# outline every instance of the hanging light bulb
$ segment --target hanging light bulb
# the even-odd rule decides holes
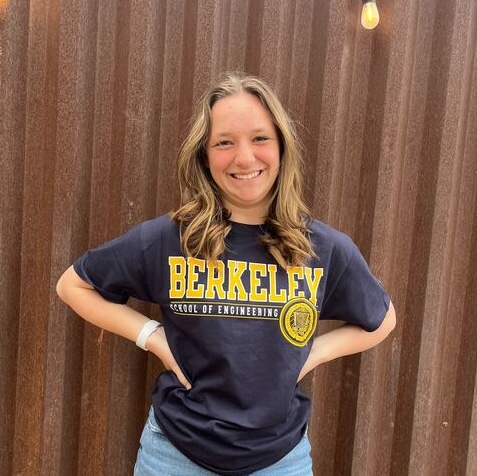
[[[378,25],[379,21],[379,14],[376,3],[376,0],[362,0],[363,4],[361,16],[361,22],[362,26],[366,29],[374,29]]]

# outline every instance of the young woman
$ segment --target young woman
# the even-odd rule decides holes
[[[301,195],[301,157],[294,127],[272,89],[256,78],[231,73],[202,97],[178,159],[182,204],[176,212],[139,224],[122,236],[82,255],[63,275],[58,284],[58,295],[82,317],[101,328],[122,336],[155,354],[168,370],[159,375],[152,393],[152,408],[142,436],[135,471],[135,476],[239,475],[312,476],[310,448],[306,433],[311,403],[296,384],[310,371],[327,361],[369,349],[383,340],[395,326],[395,315],[389,297],[351,240],[345,235],[310,217]],[[161,305],[163,326],[125,305],[130,296]],[[317,337],[317,319],[343,319],[345,325]]]

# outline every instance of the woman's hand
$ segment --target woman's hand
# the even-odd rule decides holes
[[[103,329],[135,342],[142,327],[149,319],[142,314],[128,306],[107,301],[89,284],[79,277],[72,266],[62,275],[57,285],[58,296],[79,315],[89,322]],[[190,385],[178,365],[169,347],[163,328],[158,328],[147,340],[147,346],[163,363],[166,368],[174,373],[185,388],[190,389]]]
[[[345,356],[365,351],[377,345],[385,339],[394,328],[396,323],[396,317],[394,308],[391,302],[389,308],[379,328],[372,332],[368,332],[359,327],[346,324],[338,328],[319,336],[314,339],[310,353],[298,377],[298,382],[309,372],[319,365],[326,362]]]
[[[164,328],[161,327],[151,334],[146,343],[146,348],[160,359],[166,369],[173,372],[184,387],[190,391],[191,385],[180,368],[170,349],[165,333]]]
[[[310,353],[304,365],[301,370],[297,380],[298,382],[303,379],[306,374],[307,374],[316,367],[322,363],[324,363],[323,357],[320,357],[320,350],[321,345],[320,338],[322,336],[319,336],[314,339]]]

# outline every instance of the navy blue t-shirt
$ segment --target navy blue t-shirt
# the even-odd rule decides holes
[[[226,251],[218,262],[185,257],[181,249],[179,227],[167,214],[156,219],[139,224],[124,235],[84,254],[74,264],[75,271],[107,300],[123,304],[131,297],[160,304],[164,327],[172,353],[193,387],[187,392],[171,371],[162,372],[157,378],[152,397],[156,419],[164,433],[180,451],[200,466],[222,475],[241,476],[271,465],[288,453],[302,439],[309,417],[310,401],[297,386],[297,378],[309,354],[319,319],[339,319],[371,331],[379,327],[389,307],[389,297],[377,279],[373,276],[358,249],[347,236],[316,220],[311,223],[311,240],[317,256],[304,267],[281,268],[260,241],[261,226],[234,223],[226,239]]]

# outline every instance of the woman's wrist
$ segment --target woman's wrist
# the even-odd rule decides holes
[[[135,342],[137,346],[146,351],[149,350],[146,344],[149,338],[158,328],[162,326],[158,321],[153,320],[149,320],[144,323],[137,337]]]
[[[161,327],[156,328],[154,332],[150,334],[146,342],[146,346],[148,350],[155,355],[160,358],[161,350],[163,343],[163,336],[161,335],[164,331],[162,325]]]

